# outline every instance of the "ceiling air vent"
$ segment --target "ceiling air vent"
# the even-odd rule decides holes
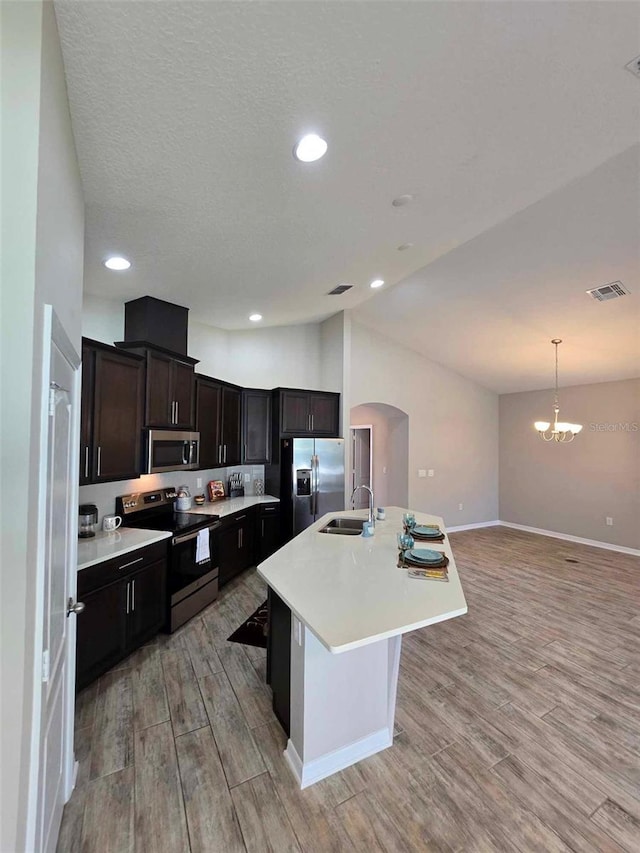
[[[341,295],[347,291],[352,289],[353,285],[347,284],[342,284],[332,289],[334,290],[329,291],[328,295]]]
[[[628,294],[629,292],[620,281],[615,281],[594,289],[586,291],[593,298],[599,301],[604,301],[616,298]]]

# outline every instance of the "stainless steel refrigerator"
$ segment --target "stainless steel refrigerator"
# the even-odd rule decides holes
[[[284,532],[286,540],[298,534],[327,512],[344,510],[345,466],[344,439],[291,438],[281,440],[280,455],[280,493]]]

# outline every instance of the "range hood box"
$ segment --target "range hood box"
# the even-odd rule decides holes
[[[138,342],[143,341],[151,345],[183,355],[187,356],[188,318],[189,309],[172,303],[149,296],[145,296],[125,303],[125,342]]]

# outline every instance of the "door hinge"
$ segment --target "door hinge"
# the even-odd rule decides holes
[[[46,684],[49,680],[50,672],[50,654],[48,649],[43,651],[42,658],[42,682]]]

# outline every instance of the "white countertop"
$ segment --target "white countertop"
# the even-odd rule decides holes
[[[318,533],[331,518],[348,516],[367,518],[367,510],[337,512],[325,515],[258,566],[258,573],[331,653],[340,653],[467,613],[467,606],[447,536],[443,542],[417,543],[415,547],[430,547],[443,551],[449,558],[449,582],[410,579],[406,570],[397,568],[398,553],[396,535],[401,531],[404,508],[386,507],[386,520],[376,522],[375,536],[369,538]],[[437,516],[415,513],[418,524],[437,523],[446,534],[442,519]]]
[[[116,532],[98,532],[94,538],[86,539],[79,539],[77,553],[78,562],[77,569],[81,570],[98,563],[171,537],[170,532],[120,527]]]
[[[211,503],[207,502],[202,506],[197,506],[194,502],[189,512],[210,515],[218,515],[222,518],[234,513],[249,509],[254,506],[266,503],[279,503],[279,499],[275,497],[267,495],[261,496],[248,496],[233,498],[229,498],[216,502]]]
[[[117,531],[109,533],[99,532],[92,539],[78,539],[78,571],[103,561],[171,537],[171,532],[147,530],[122,526]],[[247,496],[223,500],[215,503],[207,503],[199,508],[194,504],[189,512],[207,515],[217,515],[221,518],[263,503],[278,503],[280,499],[266,494],[265,496]]]

